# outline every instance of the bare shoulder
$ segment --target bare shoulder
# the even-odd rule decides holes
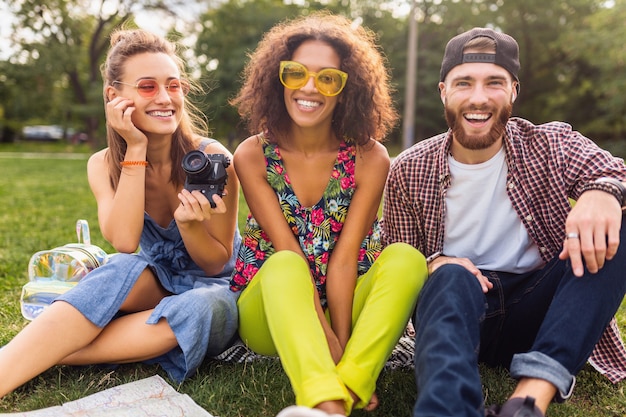
[[[235,151],[235,159],[244,160],[248,161],[254,160],[263,156],[262,145],[262,141],[257,134],[249,137],[240,143]]]
[[[388,169],[390,162],[390,158],[386,147],[379,142],[372,140],[364,146],[357,146],[357,158],[356,163],[365,167],[368,169],[373,168],[381,168]]]
[[[109,168],[107,158],[108,148],[105,148],[91,155],[88,160],[87,167],[87,173],[88,181],[93,192],[97,199],[103,195],[112,191],[109,174]]]
[[[108,148],[105,148],[91,155],[88,160],[88,167],[97,166],[101,166],[106,163],[106,155],[108,151]]]
[[[208,144],[204,150],[205,153],[210,154],[222,154],[232,158],[232,155],[230,151],[220,142],[216,140]]]
[[[108,169],[107,158],[108,148],[105,148],[91,155],[88,160],[87,164],[87,168],[88,180],[92,183],[100,181],[99,178],[108,178]]]

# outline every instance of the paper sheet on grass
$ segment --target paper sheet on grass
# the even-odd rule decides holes
[[[162,417],[182,416],[187,417],[214,417],[195,403],[188,395],[179,393],[159,376],[153,376],[148,378],[114,387],[91,395],[81,399],[65,403],[60,406],[25,412],[9,413],[0,413],[0,416],[49,417]]]

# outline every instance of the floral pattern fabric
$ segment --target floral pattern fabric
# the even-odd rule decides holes
[[[355,190],[355,165],[356,151],[354,146],[342,142],[340,146],[335,164],[330,178],[322,197],[318,203],[311,207],[302,206],[293,190],[277,144],[267,143],[263,145],[268,182],[276,193],[286,221],[297,238],[306,257],[322,301],[322,306],[326,306],[326,296],[325,285],[328,262],[343,227],[351,200]],[[263,264],[276,250],[250,212],[247,219],[244,235],[230,284],[233,291],[243,290]],[[376,219],[361,245],[358,261],[358,274],[362,275],[369,269],[382,250],[378,219]]]

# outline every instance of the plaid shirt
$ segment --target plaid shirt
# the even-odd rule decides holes
[[[626,168],[624,161],[601,149],[590,140],[572,129],[570,125],[558,121],[537,126],[521,118],[511,118],[507,124],[504,145],[508,170],[507,179],[507,191],[513,206],[546,263],[561,251],[565,235],[565,220],[571,208],[570,199],[577,200],[585,184],[601,177],[611,177],[626,181]],[[403,152],[393,161],[385,192],[383,211],[383,243],[404,242],[411,244],[427,256],[443,250],[445,228],[444,221],[446,213],[445,193],[452,183],[447,157],[453,137],[449,131],[418,143]],[[626,351],[614,318],[590,357],[590,363],[614,383],[626,378]]]

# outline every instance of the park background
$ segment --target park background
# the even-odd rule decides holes
[[[348,16],[376,33],[392,72],[395,104],[403,118],[386,142],[391,155],[446,128],[437,88],[442,52],[449,37],[475,26],[488,26],[511,34],[520,42],[521,92],[513,113],[538,123],[562,119],[616,155],[626,157],[626,0],[605,1],[593,0],[431,0],[405,1],[331,0],[324,1],[236,0],[225,1],[151,0],[14,0],[0,3],[0,267],[0,346],[6,343],[27,323],[19,313],[19,291],[27,280],[27,262],[34,252],[74,241],[74,224],[77,218],[89,219],[93,242],[111,252],[97,229],[96,205],[87,185],[85,167],[87,155],[105,146],[102,87],[99,68],[108,47],[108,35],[119,25],[138,25],[180,41],[187,48],[185,55],[191,74],[207,93],[193,97],[206,115],[212,135],[233,151],[246,134],[234,109],[227,104],[240,85],[241,70],[264,32],[281,20],[322,8]],[[271,417],[294,400],[289,383],[277,360],[237,364],[207,360],[196,377],[175,388],[189,395],[210,413],[224,417]],[[105,367],[53,368],[0,401],[0,413],[41,408],[66,402],[109,387],[163,372],[159,368],[142,365],[126,365],[114,370]],[[625,382],[613,385],[587,366],[579,377],[573,401],[552,407],[549,416],[626,416]],[[371,417],[409,417],[415,396],[412,370],[383,371],[377,387],[382,406]],[[502,402],[514,383],[503,370],[482,369],[487,403]],[[59,126],[66,136],[53,142],[26,141],[23,128],[36,125]],[[626,330],[626,311],[624,305],[617,315],[621,328]],[[248,211],[242,199],[240,218]]]
[[[403,118],[386,142],[392,153],[446,129],[441,103],[437,93],[439,70],[445,44],[451,36],[476,26],[488,26],[511,34],[519,41],[521,92],[514,106],[514,114],[538,123],[554,120],[565,120],[593,140],[624,153],[622,144],[626,131],[626,0],[405,0],[108,0],[13,0],[6,3],[0,2],[2,21],[0,52],[0,141],[9,142],[20,139],[23,127],[30,125],[57,125],[69,132],[79,132],[97,149],[104,146],[104,124],[100,67],[109,44],[109,35],[117,26],[139,24],[181,42],[187,49],[184,54],[193,78],[204,87],[205,93],[192,98],[199,102],[214,136],[232,149],[247,135],[234,108],[227,103],[239,88],[243,66],[262,35],[278,21],[318,9],[326,9],[348,16],[376,33],[392,72],[395,104]]]

